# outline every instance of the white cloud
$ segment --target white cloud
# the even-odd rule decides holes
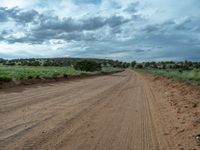
[[[189,59],[200,57],[200,53],[195,56],[190,53],[197,52],[200,47],[199,23],[200,19],[199,12],[200,2],[197,0],[186,0],[182,2],[171,0],[166,1],[160,0],[110,0],[101,0],[101,2],[97,0],[90,1],[68,0],[59,0],[59,2],[51,0],[0,0],[0,7],[8,7],[9,10],[0,9],[0,57],[6,56],[19,57],[49,57],[53,56],[94,57],[108,57],[126,60],[136,59],[141,60],[155,60],[175,59],[173,55],[179,55],[178,59],[184,59],[188,56]],[[21,12],[25,12],[25,15],[12,10],[16,5]],[[6,15],[1,16],[1,11],[6,11]],[[137,53],[138,48],[143,53]],[[116,54],[114,50],[122,51]],[[34,9],[38,13],[29,11]],[[150,47],[151,51],[147,51]],[[18,13],[17,17],[15,13]]]
[[[0,0],[0,6],[3,7],[13,8],[13,7],[28,8],[32,7],[38,0],[32,0],[34,1],[30,0],[32,1],[28,0]]]

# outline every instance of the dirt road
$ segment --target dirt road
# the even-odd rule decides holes
[[[29,150],[34,149],[40,149],[44,150],[48,149],[55,150],[63,149],[64,150],[97,150],[171,150],[179,148],[173,136],[168,136],[166,132],[166,127],[170,126],[170,122],[164,123],[162,119],[168,117],[159,112],[156,95],[150,87],[149,83],[139,74],[132,71],[127,71],[121,73],[84,79],[56,83],[37,85],[24,86],[17,88],[9,89],[0,91],[0,150],[9,150],[16,149],[20,150],[25,149]]]

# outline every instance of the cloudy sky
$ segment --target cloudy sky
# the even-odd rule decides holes
[[[196,61],[200,61],[200,0],[186,0],[182,1],[170,0],[0,0],[0,58],[17,58],[40,57],[85,57],[108,58],[130,61],[134,60],[141,61],[148,61],[153,60],[157,61],[164,60],[183,60],[187,59]]]

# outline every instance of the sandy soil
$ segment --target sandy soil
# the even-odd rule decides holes
[[[156,76],[147,74],[140,74],[146,81],[148,83],[150,90],[156,93],[154,101],[157,111],[156,118],[160,118],[160,123],[166,126],[164,128],[165,135],[169,140],[174,141],[172,146],[176,149],[185,150],[200,150],[200,146],[196,146],[198,145],[195,140],[195,136],[200,133],[200,87],[193,85],[184,83],[180,83],[160,76]]]
[[[109,75],[77,80],[46,84],[22,86],[17,88],[5,89],[0,91],[0,150],[10,150],[15,149],[20,150],[25,149],[30,150],[34,149],[51,150],[94,150],[168,150],[189,149],[194,150],[199,148],[195,142],[194,136],[199,130],[198,116],[200,112],[198,101],[198,93],[199,89],[194,90],[192,96],[190,91],[184,94],[180,91],[184,89],[177,83],[170,81],[130,71]],[[186,91],[191,89],[184,88]],[[174,83],[178,85],[173,87]]]

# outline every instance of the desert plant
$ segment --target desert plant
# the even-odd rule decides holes
[[[8,75],[0,75],[0,81],[8,82],[12,80],[12,79],[13,78]]]
[[[96,71],[100,71],[101,69],[101,64],[96,62],[97,61],[87,60],[81,60],[83,61],[78,61],[74,66],[75,69],[78,70],[92,72]]]

